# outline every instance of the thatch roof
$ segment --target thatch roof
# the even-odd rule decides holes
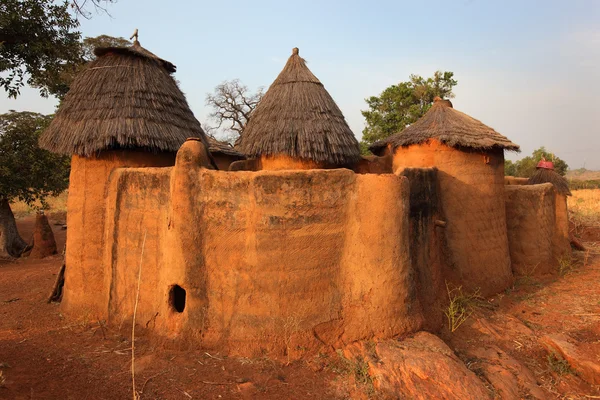
[[[354,163],[360,158],[358,142],[347,124],[341,111],[323,85],[307,67],[304,59],[300,57],[296,47],[282,71],[270,87],[252,114],[240,142],[240,150],[249,157],[284,155],[297,158],[339,165]]]
[[[158,57],[142,47],[137,40],[128,48],[110,47],[95,49],[96,59],[88,64],[84,70],[76,77],[50,126],[45,130],[40,139],[40,145],[44,148],[57,153],[73,154],[88,156],[105,149],[128,148],[142,148],[153,152],[177,151],[188,137],[200,137],[208,148],[203,130],[191,111],[183,94],[171,74],[177,69],[173,64]]]
[[[568,180],[553,170],[545,168],[537,168],[534,174],[529,178],[528,183],[529,185],[547,183],[552,183],[559,194],[566,196],[570,196],[571,194],[568,184]]]
[[[214,154],[218,154],[218,153],[229,156],[234,157],[245,160],[246,156],[239,152],[235,150],[233,146],[227,142],[220,141],[208,135],[207,137],[209,148],[210,153]]]
[[[449,146],[454,147],[481,150],[490,150],[496,148],[515,151],[519,151],[519,146],[513,143],[508,139],[483,123],[461,112],[454,109],[450,101],[436,97],[432,106],[423,117],[400,132],[373,144],[369,148],[374,154],[380,154],[390,143],[393,148],[423,143],[431,139],[435,139]]]

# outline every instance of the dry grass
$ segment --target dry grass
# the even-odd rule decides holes
[[[68,195],[67,191],[66,191],[55,197],[50,197],[46,199],[48,206],[45,210],[51,212],[66,212],[67,208],[67,199]],[[11,208],[14,214],[17,218],[26,216],[34,214],[38,209],[42,208],[41,203],[37,202],[32,206],[30,206],[23,202],[19,201],[11,203]]]
[[[455,332],[473,313],[477,307],[481,297],[478,290],[470,294],[463,293],[462,286],[457,287],[453,287],[446,281],[446,285],[449,302],[448,307],[444,309],[444,313],[448,321],[448,328],[451,332]]]
[[[579,236],[584,228],[600,228],[600,189],[582,189],[580,190],[574,190],[571,197],[568,199],[569,217],[572,227],[572,233]]]

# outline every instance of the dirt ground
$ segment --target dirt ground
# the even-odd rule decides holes
[[[45,303],[63,260],[60,255],[40,260],[0,261],[0,399],[132,399],[131,356],[131,332],[125,327],[107,327],[99,321],[72,322],[62,317],[58,304]],[[567,334],[600,363],[600,255],[579,252],[575,261],[555,277],[544,280],[527,277],[519,279],[513,288],[483,302],[469,320],[454,333],[444,331],[441,335],[468,367],[477,373],[478,364],[471,354],[481,346],[497,346],[531,370],[548,398],[583,399],[600,398],[600,388],[589,385],[574,373],[560,374],[553,369],[538,339],[544,335],[556,333]],[[143,334],[135,340],[136,387],[142,399],[321,399],[378,397],[371,391],[363,390],[350,371],[338,367],[338,353],[322,354],[307,360],[287,363],[266,359],[250,359],[225,356],[200,350],[192,351],[157,348]],[[25,217],[18,220],[20,232],[26,241],[31,237],[34,217]],[[64,248],[65,231],[53,224],[58,249]],[[598,231],[585,232],[586,240],[600,242]],[[51,222],[64,222],[64,214],[51,216]]]

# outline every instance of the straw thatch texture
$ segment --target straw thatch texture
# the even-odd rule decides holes
[[[350,164],[358,161],[360,155],[358,143],[340,110],[321,82],[312,74],[295,48],[285,67],[270,87],[252,114],[240,142],[240,150],[249,157],[285,155],[296,158],[339,165]]]
[[[245,159],[246,157],[241,153],[235,150],[229,143],[220,141],[208,135],[207,137],[209,148],[210,153],[217,154],[215,153],[220,153],[228,156],[235,157],[239,159]]]
[[[155,152],[167,151],[176,152],[188,137],[199,137],[208,149],[204,132],[189,107],[183,94],[170,74],[175,71],[175,66],[169,62],[161,59],[143,48],[136,41],[131,48],[99,48],[94,51],[98,58],[90,63],[76,78],[55,117],[40,139],[40,146],[54,152],[90,156],[104,149],[142,148]]]
[[[479,150],[488,150],[496,148],[515,151],[519,151],[519,146],[481,122],[453,108],[451,102],[436,97],[433,105],[427,113],[417,121],[400,132],[370,146],[370,150],[375,154],[381,154],[390,143],[393,148],[423,143],[431,139],[436,139],[447,146],[461,148],[469,148]]]
[[[568,184],[568,180],[556,172],[552,170],[544,168],[537,168],[536,172],[529,178],[528,183],[530,185],[546,183],[552,183],[559,194],[566,196],[570,196],[571,194]]]

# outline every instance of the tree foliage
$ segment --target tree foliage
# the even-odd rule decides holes
[[[12,201],[18,199],[31,205],[37,200],[43,203],[46,197],[52,195],[57,195],[66,189],[68,185],[69,169],[69,158],[65,156],[59,156],[38,147],[38,139],[42,131],[50,122],[53,117],[31,112],[11,112],[0,115],[0,200]]]
[[[70,1],[52,0],[1,0],[0,5],[0,75],[0,84],[10,97],[16,98],[20,93],[20,89],[27,84],[38,89],[43,97],[53,95],[61,99],[66,93],[73,78],[85,62],[93,59],[93,46],[98,45],[119,45],[130,44],[124,39],[104,35],[94,38],[86,38],[82,43],[77,16],[90,18],[91,12],[87,9],[92,7],[98,12],[106,12],[105,6],[115,0],[74,0]]]
[[[433,76],[426,79],[418,75],[411,75],[409,81],[398,83],[387,88],[378,96],[373,96],[365,100],[369,109],[361,112],[366,120],[366,126],[363,130],[363,137],[361,143],[361,150],[364,154],[372,143],[386,138],[402,130],[407,126],[415,122],[429,110],[436,96],[447,99],[455,97],[452,91],[457,82],[452,72],[447,72],[436,71]]]
[[[60,77],[74,68],[80,63],[80,34],[78,30],[79,24],[76,18],[69,10],[69,2],[57,3],[53,0],[3,0],[0,4],[0,71],[4,76],[0,77],[0,84],[11,97],[17,97],[25,83],[40,89],[41,95],[46,97],[50,94],[64,94],[66,89]]]
[[[82,57],[85,62],[93,61],[96,57],[94,54],[94,49],[98,47],[128,47],[132,45],[130,41],[122,37],[115,37],[107,35],[102,35],[94,37],[87,37],[83,39],[82,45]]]
[[[206,95],[206,105],[210,107],[212,111],[209,117],[218,124],[214,127],[207,127],[207,130],[214,135],[214,131],[224,127],[225,134],[229,133],[229,138],[233,140],[242,135],[251,116],[252,111],[254,110],[264,95],[264,90],[261,86],[253,94],[238,78],[230,81],[225,81],[215,87],[214,92]]]
[[[533,151],[532,155],[523,158],[514,162],[509,160],[505,160],[505,175],[508,176],[524,177],[529,178],[534,174],[538,162],[543,158],[554,163],[554,171],[563,176],[567,173],[568,167],[567,163],[552,153],[548,152],[543,146]]]

